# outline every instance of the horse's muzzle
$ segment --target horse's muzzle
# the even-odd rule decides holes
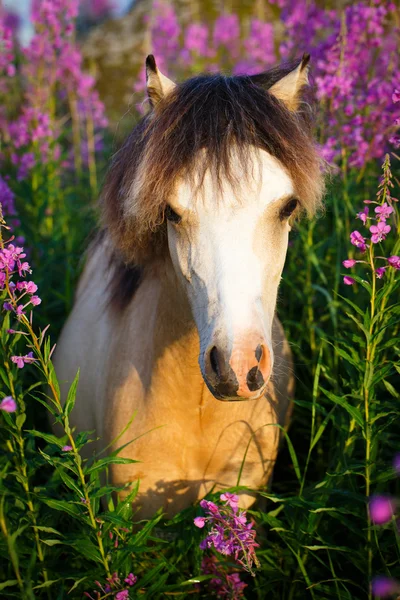
[[[266,343],[258,343],[251,346],[237,343],[233,348],[232,352],[228,354],[222,348],[215,345],[209,347],[204,356],[204,378],[211,393],[219,400],[233,401],[257,399],[263,394],[271,374],[271,355]]]

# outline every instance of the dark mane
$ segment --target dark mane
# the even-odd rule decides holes
[[[234,188],[240,185],[231,166],[231,151],[235,150],[244,171],[251,174],[251,147],[262,148],[279,160],[293,180],[297,196],[307,212],[311,215],[320,206],[323,190],[323,178],[320,158],[314,144],[311,129],[313,118],[311,103],[302,103],[298,112],[290,112],[283,103],[268,92],[269,88],[297,66],[298,62],[272,69],[264,74],[253,76],[200,75],[181,83],[146,116],[137,125],[112,160],[101,198],[103,225],[114,246],[127,264],[144,266],[166,252],[166,226],[164,220],[165,206],[179,177],[188,177],[193,182],[202,180],[206,171],[210,170],[219,184],[227,179]]]

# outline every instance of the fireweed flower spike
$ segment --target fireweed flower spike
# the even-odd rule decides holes
[[[0,410],[10,413],[16,412],[17,408],[17,405],[15,401],[12,397],[13,396],[8,396],[3,398],[3,399],[0,403]]]
[[[252,566],[254,562],[258,567],[258,561],[255,552],[255,548],[259,546],[255,541],[256,532],[253,528],[253,523],[247,523],[246,511],[240,511],[238,507],[239,500],[237,495],[228,493],[220,495],[220,500],[224,502],[224,506],[220,507],[211,501],[201,500],[200,505],[206,513],[206,517],[196,517],[194,523],[197,527],[202,528],[207,524],[211,527],[207,536],[200,544],[200,548],[204,550],[208,548],[214,547],[217,552],[227,556],[233,556],[235,560],[246,570],[253,574]]]

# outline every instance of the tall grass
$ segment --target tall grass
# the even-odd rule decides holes
[[[32,71],[35,57],[28,58],[31,74],[29,93],[21,99],[18,81],[5,78],[7,89],[0,89],[3,98],[19,97],[20,107],[7,102],[2,115],[2,199],[6,221],[1,223],[1,249],[25,245],[33,275],[2,263],[2,305],[8,302],[1,319],[0,401],[11,396],[17,404],[4,403],[0,416],[0,596],[6,598],[117,598],[211,597],[217,593],[212,569],[201,568],[204,553],[198,546],[205,535],[192,523],[202,510],[192,506],[167,522],[160,511],[151,520],[132,523],[131,503],[138,489],[131,490],[124,501],[116,501],[117,488],[107,481],[108,465],[128,460],[106,450],[86,461],[81,458],[82,449],[96,433],[72,431],[68,418],[74,408],[78,375],[63,407],[50,353],[72,303],[74,290],[82,264],[81,256],[96,220],[94,204],[111,148],[106,134],[102,151],[96,145],[100,108],[95,116],[88,108],[98,100],[76,97],[74,79],[63,96],[55,79],[47,101],[51,117],[48,147],[33,137],[15,150],[10,129],[3,124],[13,122],[24,103],[39,107]],[[254,574],[239,574],[247,588],[232,588],[230,597],[285,599],[372,599],[371,579],[377,574],[400,578],[400,543],[395,516],[381,527],[373,523],[367,503],[373,494],[399,495],[399,480],[392,463],[399,446],[399,271],[382,258],[400,255],[399,218],[397,206],[399,163],[395,153],[384,157],[385,139],[381,143],[380,161],[370,156],[361,167],[350,159],[355,149],[344,143],[337,161],[338,168],[329,181],[325,211],[317,220],[299,222],[292,236],[277,309],[290,341],[295,359],[296,391],[293,419],[275,468],[271,488],[258,491],[259,501],[247,514],[256,521],[259,565]],[[395,210],[386,221],[392,227],[383,243],[371,243],[364,253],[349,242],[354,228],[370,241],[371,234],[355,216],[366,205],[372,216],[377,205],[363,203],[367,200],[388,204]],[[19,317],[16,308],[33,297],[10,284],[34,279],[42,304],[29,303]],[[334,123],[327,118],[320,130],[323,143],[327,142],[324,131],[347,124],[344,114],[336,114]],[[19,176],[22,155],[32,153],[35,162],[25,177]],[[237,573],[235,560],[213,553],[223,564],[222,571]],[[341,262],[348,258],[366,261],[348,271]],[[50,431],[49,421],[58,422],[64,435],[58,437]],[[21,369],[12,357],[23,357],[32,352]],[[323,97],[324,116],[335,108]],[[378,126],[374,121],[374,149],[378,143]],[[388,267],[380,279],[376,267]],[[352,285],[343,284],[343,276],[352,277]],[[16,151],[20,161],[12,161],[11,150]],[[388,95],[389,117],[394,112]],[[368,113],[362,115],[368,128]],[[220,501],[211,493],[209,500]]]

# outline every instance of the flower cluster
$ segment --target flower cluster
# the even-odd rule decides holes
[[[98,581],[94,581],[100,590],[96,590],[91,593],[95,595],[92,595],[88,592],[84,592],[84,595],[92,600],[99,600],[103,594],[106,596],[113,596],[117,600],[129,600],[129,588],[133,586],[137,581],[137,577],[132,573],[129,573],[121,582],[121,578],[116,571],[111,576],[106,579],[107,583],[103,584]]]
[[[380,0],[352,2],[334,11],[324,3],[318,3],[314,0],[299,0],[294,3],[289,0],[274,0],[281,9],[281,19],[286,30],[279,48],[281,58],[291,58],[301,48],[311,53],[313,62],[317,95],[324,109],[323,122],[323,131],[327,133],[323,142],[322,152],[328,161],[338,160],[345,155],[347,166],[359,168],[374,159],[379,159],[384,153],[387,141],[387,133],[394,130],[395,105],[387,102],[394,88],[400,87],[400,66],[397,44],[398,24],[395,18],[396,4]]]
[[[317,93],[323,107],[323,134],[322,153],[328,161],[340,160],[345,154],[347,166],[359,168],[383,155],[389,134],[399,127],[400,119],[396,119],[396,103],[400,97],[400,59],[397,49],[396,36],[398,25],[394,15],[397,9],[394,3],[378,0],[353,2],[339,9],[332,9],[314,0],[272,0],[280,9],[279,31],[282,41],[279,46],[280,57],[284,60],[296,57],[300,48],[311,53]],[[231,70],[236,74],[252,74],[265,70],[277,61],[274,24],[253,18],[248,29],[242,28],[237,14],[221,14],[212,26],[205,23],[190,24],[183,33],[173,4],[159,1],[155,4],[154,16],[150,27],[154,53],[161,69],[170,73],[174,77],[182,77],[205,70],[213,72]],[[143,69],[133,89],[141,92],[145,86],[145,74]],[[400,138],[395,135],[390,140],[397,148]],[[393,102],[388,105],[387,98],[392,96]]]
[[[381,526],[390,523],[396,516],[400,503],[396,498],[385,495],[373,495],[370,499],[368,508],[371,520],[374,525]],[[400,594],[400,582],[390,577],[379,575],[372,580],[371,586],[373,595],[379,598],[390,598],[396,594]],[[393,466],[395,472],[400,476],[400,453],[394,457]],[[397,519],[397,527],[400,531],[400,519]]]
[[[201,542],[200,547],[203,550],[213,547],[218,552],[224,555],[233,557],[235,561],[239,564],[246,570],[253,574],[252,566],[254,562],[258,567],[258,560],[255,553],[255,548],[259,546],[255,541],[256,532],[253,528],[254,522],[247,522],[246,511],[240,511],[238,507],[239,499],[237,495],[226,492],[220,495],[220,500],[224,503],[223,506],[218,506],[211,501],[203,500],[199,503],[201,507],[207,515],[194,518],[194,523],[198,528],[203,528],[207,523],[210,529],[206,538]]]
[[[29,263],[25,261],[26,255],[23,248],[10,243],[14,240],[13,236],[9,241],[4,243],[0,249],[0,290],[6,289],[7,293],[6,300],[3,304],[3,309],[14,312],[17,318],[24,314],[28,307],[36,306],[40,304],[41,300],[36,294],[38,287],[33,281],[20,280],[16,282],[11,279],[16,275],[23,277],[27,273],[31,273],[31,269]],[[17,357],[15,361],[21,369],[24,362],[30,362],[31,358],[29,355],[25,357]]]
[[[392,255],[387,257],[381,256],[374,256],[373,246],[384,241],[387,235],[391,230],[392,226],[387,221],[395,217],[395,211],[392,204],[398,201],[391,195],[390,190],[393,186],[391,179],[390,162],[389,155],[387,155],[383,165],[383,176],[378,189],[376,201],[366,200],[363,203],[367,205],[355,217],[360,220],[365,228],[369,228],[369,234],[362,235],[358,230],[352,231],[350,235],[350,242],[360,253],[364,253],[369,249],[369,260],[348,258],[342,262],[343,266],[348,269],[353,267],[358,263],[369,265],[378,279],[382,279],[388,268],[392,268],[396,270],[400,270],[400,257],[396,255]],[[345,275],[343,280],[346,285],[353,285],[355,282],[355,278]],[[376,266],[376,260],[386,261],[382,266]],[[375,205],[373,213],[370,213],[370,209],[368,205]]]
[[[17,169],[17,180],[23,180],[29,177],[35,166],[58,163],[62,155],[62,144],[66,136],[60,124],[72,120],[74,154],[79,155],[75,164],[71,157],[64,161],[62,166],[69,168],[89,161],[89,157],[101,147],[101,132],[107,124],[103,105],[95,88],[95,78],[84,71],[82,54],[75,41],[75,20],[78,14],[79,0],[34,0],[32,4],[31,21],[35,28],[35,32],[27,48],[18,48],[18,70],[16,65],[14,45],[15,39],[0,19],[0,93],[16,98],[14,102],[3,102],[0,111],[0,134],[4,142],[0,162],[9,161]],[[12,88],[11,79],[19,80]],[[4,204],[4,214],[10,214],[7,209]],[[20,107],[16,113],[15,106]]]
[[[230,70],[235,74],[248,74],[257,73],[272,65],[277,60],[274,44],[274,30],[271,24],[255,18],[251,19],[246,37],[244,36],[239,17],[237,14],[223,13],[218,17],[213,25],[202,23],[192,23],[183,30],[179,21],[177,13],[173,5],[167,2],[157,1],[154,5],[154,15],[150,27],[153,45],[152,50],[156,57],[158,66],[163,72],[169,72],[172,77],[190,76],[197,71],[207,71],[212,72]],[[142,92],[145,88],[145,70],[142,69],[134,86],[135,91]]]

